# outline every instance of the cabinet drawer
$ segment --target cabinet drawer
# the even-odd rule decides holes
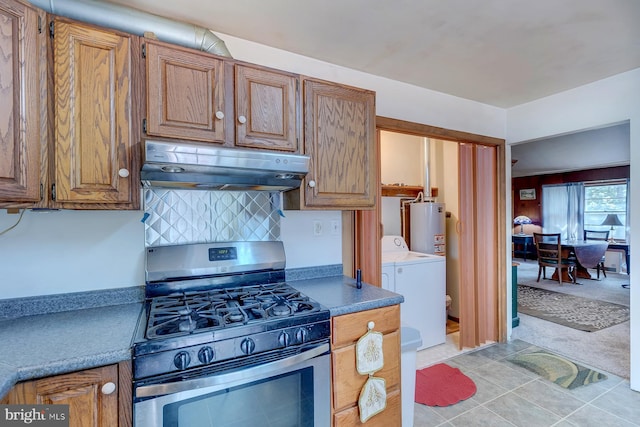
[[[367,326],[368,322],[373,321],[375,325],[374,329],[376,332],[387,333],[400,329],[400,305],[395,305],[366,311],[334,317],[332,320],[332,343],[334,347],[339,347],[355,343],[363,335],[367,332]]]
[[[397,389],[387,394],[387,404],[385,410],[369,419],[365,424],[361,424],[359,416],[359,408],[356,406],[334,414],[334,427],[349,427],[366,425],[368,427],[378,427],[401,426],[401,399],[400,390]]]
[[[368,377],[367,375],[362,375],[357,372],[355,346],[348,346],[333,351],[332,355],[333,371],[333,407],[337,410],[356,404],[362,389]],[[374,374],[377,377],[385,379],[387,390],[392,389],[400,385],[400,332],[396,331],[389,334],[384,335],[383,342],[384,368]]]

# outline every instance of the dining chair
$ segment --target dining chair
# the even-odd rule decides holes
[[[583,240],[589,240],[608,241],[610,230],[588,230],[584,229]],[[605,256],[603,256],[601,260],[596,267],[597,271],[597,277],[599,280],[600,270],[606,279],[605,262]]]
[[[534,233],[534,243],[536,248],[539,267],[537,281],[539,283],[541,274],[546,280],[546,267],[552,267],[558,270],[558,280],[561,287],[562,284],[562,271],[566,269],[569,276],[575,285],[576,281],[576,275],[575,273],[576,263],[575,259],[565,258],[562,255],[561,237],[560,233]]]

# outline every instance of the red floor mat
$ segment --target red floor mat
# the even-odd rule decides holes
[[[448,406],[469,398],[475,394],[477,389],[475,383],[458,369],[442,363],[416,371],[416,379],[415,402],[430,406]]]

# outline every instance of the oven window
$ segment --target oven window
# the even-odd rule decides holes
[[[313,366],[295,371],[197,397],[166,405],[163,409],[164,427],[253,427],[259,425],[281,427],[314,426]]]

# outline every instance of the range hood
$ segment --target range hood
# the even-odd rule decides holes
[[[304,155],[220,147],[207,144],[144,140],[143,165],[141,172],[141,181],[145,188],[180,188],[240,191],[282,191],[298,188],[309,169],[309,157]]]

